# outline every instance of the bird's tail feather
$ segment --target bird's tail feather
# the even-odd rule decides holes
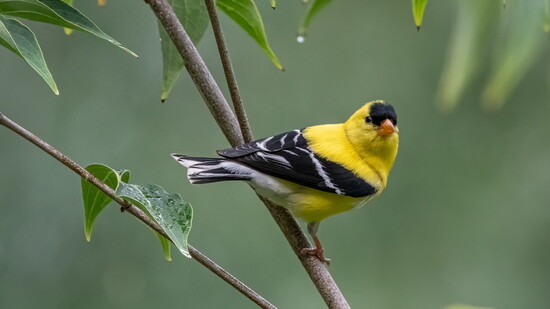
[[[200,184],[233,180],[250,180],[251,176],[248,168],[245,167],[238,163],[221,158],[216,158],[194,157],[178,154],[172,154],[172,157],[181,164],[188,168],[188,172],[187,174],[189,181],[193,184]]]

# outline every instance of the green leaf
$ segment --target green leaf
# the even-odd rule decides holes
[[[69,28],[63,28],[64,31],[66,35],[68,35],[72,34],[73,30]],[[64,2],[70,5],[71,6],[75,5],[74,4],[74,0],[61,0]]]
[[[276,0],[270,0],[270,4],[273,9],[277,8],[276,7]]]
[[[412,10],[414,19],[417,29],[420,29],[423,19],[425,8],[428,1],[429,0],[412,0]]]
[[[550,1],[548,1],[545,8],[542,13],[542,15],[543,29],[546,34],[550,33]]]
[[[122,49],[135,57],[139,57],[137,55],[106,34],[102,30],[83,14],[68,4],[60,0],[0,0],[0,14],[13,16],[40,22],[48,23],[88,33],[105,40]]]
[[[197,45],[203,36],[209,22],[208,15],[204,1],[190,0],[168,0],[178,18],[194,44]],[[177,80],[183,67],[184,63],[182,58],[169,36],[159,21],[158,27],[161,40],[161,45],[163,60],[163,84],[161,96],[161,100],[165,101],[168,97],[174,84]]]
[[[491,39],[500,12],[499,8],[500,4],[500,0],[463,0],[457,3],[459,7],[457,20],[449,47],[446,61],[440,81],[437,97],[437,103],[442,110],[448,112],[456,107],[466,88],[480,68],[484,61],[483,57],[487,41]]]
[[[509,9],[505,12],[511,15],[508,16],[508,22],[502,30],[502,40],[500,46],[496,46],[498,51],[494,57],[492,75],[482,95],[482,103],[484,107],[489,110],[496,110],[500,109],[513,91],[517,86],[526,72],[533,64],[542,50],[544,39],[544,32],[540,30],[541,23],[539,19],[534,17],[538,15],[545,10],[542,1],[526,1],[525,3],[519,2],[512,2],[508,3]]]
[[[173,260],[171,258],[171,252],[170,241],[148,226],[147,226],[150,231],[157,237],[160,242],[162,247],[165,260],[169,261]],[[127,184],[129,180],[130,172],[126,170],[122,171],[118,171],[119,174],[122,182]],[[148,211],[143,205],[140,204],[134,205],[139,208],[143,211],[150,217],[152,218],[151,214]]]
[[[159,186],[151,184],[143,185],[138,185],[122,183],[117,190],[117,196],[129,201],[135,205],[139,205],[145,208],[152,217],[162,228],[183,255],[190,258],[187,239],[191,228],[192,220],[192,209],[190,204],[184,201],[179,194],[169,194],[164,189]]]
[[[155,231],[151,229],[151,230],[158,238],[161,244],[163,251],[164,257],[166,261],[172,261],[171,254],[171,250],[170,241]]]
[[[96,217],[105,207],[112,199],[87,181],[82,178],[81,182],[83,198],[85,209],[85,234],[87,241],[90,241],[93,225]],[[85,168],[90,172],[90,173],[116,191],[121,185],[126,187],[133,186],[127,184],[130,177],[130,171],[124,170],[115,171],[111,168],[107,166],[99,164],[92,164]],[[170,244],[169,240],[165,238],[149,227],[151,231],[159,240],[163,249],[164,256],[167,261],[171,261]],[[155,219],[150,213],[147,207],[130,199],[133,204],[141,209],[152,218]]]
[[[56,95],[59,95],[59,91],[55,82],[46,64],[43,54],[34,34],[31,30],[17,20],[5,17],[0,14],[0,44],[25,60],[44,80]]]
[[[82,196],[84,204],[85,226],[85,232],[86,240],[90,242],[94,222],[97,216],[112,199],[90,183],[84,179],[81,179]],[[93,164],[86,167],[86,170],[114,190],[116,190],[121,180],[124,179],[128,181],[130,175],[128,171],[123,172],[121,176],[114,170],[107,166],[99,164]]]
[[[217,6],[228,16],[232,19],[256,41],[268,56],[277,68],[284,71],[284,69],[269,44],[261,16],[255,3],[253,0],[217,0]]]
[[[297,39],[299,43],[303,43],[307,30],[312,19],[321,10],[328,4],[333,0],[314,0],[309,3],[307,11],[299,25],[297,33],[298,37]]]

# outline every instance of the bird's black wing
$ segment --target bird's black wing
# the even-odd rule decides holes
[[[352,197],[364,197],[376,193],[377,189],[367,182],[339,164],[328,160],[316,154],[308,147],[308,143],[301,130],[295,130],[252,142],[229,149],[219,150],[218,154],[228,159],[236,161],[251,167],[263,173],[305,186],[324,191]]]

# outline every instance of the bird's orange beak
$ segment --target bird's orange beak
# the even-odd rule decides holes
[[[382,136],[389,136],[394,133],[397,132],[398,132],[398,130],[391,121],[392,120],[386,119],[380,125],[378,130],[378,134]]]

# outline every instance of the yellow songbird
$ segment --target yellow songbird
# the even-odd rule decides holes
[[[316,248],[304,248],[302,252],[315,255],[323,261],[328,262],[323,256],[323,249],[317,236],[317,232],[320,221],[332,215],[359,207],[372,198],[380,194],[386,186],[389,173],[396,157],[399,141],[396,114],[393,107],[381,100],[367,102],[344,123],[313,126],[265,138],[232,148],[217,151],[221,158],[192,157],[178,154],[171,154],[177,161],[188,168],[188,177],[191,183],[198,184],[234,180],[246,181],[258,194],[289,210],[294,217],[308,221],[308,230],[315,243]]]

